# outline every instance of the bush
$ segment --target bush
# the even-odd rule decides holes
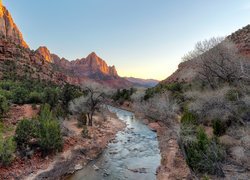
[[[18,87],[18,88],[14,90],[13,95],[13,102],[17,104],[23,104],[27,102],[29,94],[28,90],[22,87]]]
[[[41,109],[40,115],[39,118],[40,125],[39,132],[39,142],[38,142],[43,152],[43,154],[45,154],[56,151],[60,151],[61,150],[63,146],[63,141],[60,126],[59,122],[54,119],[52,111],[50,111],[50,106],[47,104],[45,104]]]
[[[78,127],[81,127],[79,128],[86,126],[87,124],[87,118],[86,113],[80,113],[77,119],[78,121]]]
[[[195,124],[193,125],[197,124],[197,119],[198,119],[197,115],[188,111],[185,111],[183,114],[182,118],[181,116],[181,123],[191,124]]]
[[[48,119],[50,120],[44,120],[40,122],[39,141],[39,145],[45,155],[51,152],[57,151],[61,151],[63,146],[63,140],[59,123],[55,120],[52,120]]]
[[[58,103],[59,99],[59,90],[55,88],[46,88],[44,91],[44,95],[43,99],[44,103],[48,103],[51,107],[53,107]]]
[[[235,101],[239,100],[239,99],[242,95],[238,90],[234,89],[230,89],[226,94],[225,96],[227,100],[231,101]]]
[[[219,136],[223,135],[225,133],[226,129],[226,124],[224,123],[219,119],[216,119],[212,121],[212,123],[213,131],[214,135]]]
[[[4,96],[0,95],[0,116],[1,116],[7,112],[9,108],[8,102],[6,98]]]
[[[37,138],[38,132],[38,122],[34,120],[23,119],[23,120],[19,122],[15,133],[15,140],[17,144],[18,148],[23,149],[30,145],[30,143],[31,139],[36,138]]]
[[[0,139],[0,163],[5,166],[10,164],[13,160],[14,159],[13,155],[16,149],[16,146],[14,141],[13,138],[6,138],[8,139],[4,140],[1,134]]]
[[[35,92],[31,92],[29,95],[29,99],[28,97],[29,100],[28,101],[29,103],[38,104],[43,102],[43,99],[42,94],[34,91]]]
[[[202,173],[206,173],[220,176],[224,176],[223,171],[221,165],[222,160],[223,162],[224,156],[224,152],[222,148],[216,139],[209,139],[206,134],[204,129],[202,128],[198,128],[196,132],[196,139],[185,145],[185,147],[187,158],[187,162],[192,169],[197,172]]]

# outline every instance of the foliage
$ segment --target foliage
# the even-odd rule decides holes
[[[17,104],[23,104],[27,102],[29,94],[28,90],[23,87],[18,87],[14,90],[13,94],[14,92],[13,97],[13,102]]]
[[[87,124],[87,117],[86,113],[83,112],[79,114],[77,119],[78,121],[78,127],[81,127],[79,128],[86,126]]]
[[[16,147],[15,142],[12,137],[5,139],[4,140],[1,134],[0,137],[0,163],[5,166],[9,165],[12,162],[14,157],[13,158],[14,151],[15,153]]]
[[[136,89],[132,88],[128,89],[121,89],[123,90],[118,89],[117,91],[113,96],[113,100],[119,102],[121,104],[125,101],[129,101],[131,100],[131,96],[134,95],[132,94],[136,92]]]
[[[185,111],[182,116],[181,119],[181,123],[185,124],[186,123],[195,124],[193,125],[197,124],[197,119],[198,119],[197,115],[191,112],[187,111]]]
[[[44,154],[51,152],[58,151],[62,150],[63,142],[61,131],[59,122],[54,119],[52,111],[50,110],[50,106],[47,104],[45,104],[41,109],[39,120],[40,125],[39,126],[39,141],[38,143],[42,150]]]
[[[46,89],[45,87],[44,93],[43,102],[48,104],[52,107],[53,107],[58,103],[59,99],[59,90],[57,88],[53,88],[47,87]]]
[[[42,150],[44,154],[51,153],[49,152],[61,151],[63,146],[63,140],[59,123],[55,120],[51,119],[48,119],[40,121],[39,136],[39,141],[38,143]]]
[[[0,116],[1,116],[7,112],[9,108],[8,102],[6,98],[4,96],[0,95]]]
[[[219,144],[217,140],[213,138],[211,139],[208,138],[203,128],[200,127],[196,130],[195,135],[195,139],[184,145],[187,157],[187,162],[192,169],[197,172],[204,173],[212,174],[220,176],[224,176],[222,169],[221,164],[224,158],[224,153],[223,149]]]
[[[31,139],[36,138],[37,138],[38,134],[38,122],[36,120],[32,120],[24,119],[18,123],[15,134],[15,137],[14,137],[17,144],[18,148],[23,149],[30,145],[30,143]]]
[[[28,102],[34,104],[39,104],[43,102],[43,99],[42,94],[35,91],[33,93],[32,91],[29,95],[29,97]]]
[[[223,135],[225,133],[226,129],[226,124],[219,119],[218,118],[212,121],[212,123],[213,131],[214,135],[219,136]]]
[[[82,133],[82,137],[85,138],[89,138],[88,132],[88,128],[85,124],[83,127]]]

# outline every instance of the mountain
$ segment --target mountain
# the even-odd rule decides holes
[[[143,79],[131,77],[124,77],[125,79],[129,81],[138,86],[145,87],[147,88],[156,86],[159,82],[158,80],[150,79]]]
[[[1,0],[0,3],[0,31],[1,39],[5,39],[12,42],[25,48],[29,48],[28,47],[27,43],[24,40],[21,33],[14,22],[12,18],[10,13],[9,12],[3,5]]]
[[[0,75],[0,79],[8,77],[9,78],[21,78],[25,77],[53,82],[58,84],[71,83],[69,84],[80,85],[87,81],[94,81],[116,88],[124,88],[133,86],[133,84],[125,79],[120,77],[117,72],[115,66],[108,66],[106,62],[94,53],[92,53],[85,58],[69,61],[54,54],[51,54],[48,48],[44,46],[39,47],[36,51],[31,50],[24,40],[22,35],[7,9],[3,5],[1,0],[0,1]]]
[[[196,59],[194,59],[180,63],[177,70],[170,76],[161,82],[163,83],[182,82],[189,82],[195,79],[197,76],[200,66]],[[227,37],[226,38],[235,44],[239,51],[242,55],[248,58],[250,58],[250,25],[248,25],[233,33]]]

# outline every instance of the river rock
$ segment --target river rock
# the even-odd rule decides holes
[[[156,122],[148,124],[148,126],[152,131],[156,132],[160,129],[160,125],[157,123]]]
[[[78,170],[84,169],[82,168],[84,167],[80,164],[76,164],[78,165],[75,165],[74,169],[77,171]]]

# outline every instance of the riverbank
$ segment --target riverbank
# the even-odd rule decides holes
[[[82,138],[82,129],[77,127],[77,121],[75,117],[70,117],[69,120],[64,120],[62,124],[62,131],[64,135],[64,144],[63,151],[55,155],[51,155],[44,158],[41,157],[41,153],[37,152],[29,159],[16,158],[14,162],[8,167],[0,167],[0,177],[4,179],[54,179],[64,179],[67,175],[71,174],[80,169],[84,167],[87,163],[96,158],[101,154],[111,140],[115,138],[117,132],[124,129],[126,125],[122,121],[118,120],[115,114],[110,113],[108,116],[109,118],[105,121],[101,114],[94,117],[94,123],[93,127],[88,127],[88,138]]]
[[[189,168],[181,151],[178,144],[178,137],[177,133],[178,131],[178,125],[167,127],[164,123],[160,122],[156,122],[154,123],[150,123],[148,126],[153,130],[157,132],[158,139],[159,143],[159,147],[161,152],[161,164],[157,171],[157,179],[160,180],[165,180],[188,179],[192,179],[191,173]]]
[[[159,144],[159,146],[161,154],[161,165],[158,167],[157,172],[157,179],[159,180],[163,180],[188,179],[192,179],[192,175],[189,166],[188,166],[179,146],[178,141],[178,133],[180,128],[178,123],[172,124],[170,128],[165,124],[159,121],[152,121],[154,120],[149,121],[149,120],[144,118],[144,115],[136,112],[132,109],[132,105],[128,103],[125,103],[127,104],[121,106],[122,108],[135,113],[136,117],[140,117],[144,123],[148,125],[149,128],[153,131],[157,132],[157,136]]]

